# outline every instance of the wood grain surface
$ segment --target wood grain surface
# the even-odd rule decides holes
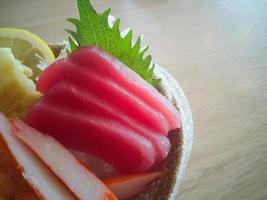
[[[267,200],[267,55],[267,0],[122,0],[94,0],[94,5],[101,11],[109,6],[113,8],[112,14],[121,18],[123,28],[130,26],[134,28],[135,33],[144,34],[144,42],[149,44],[154,61],[163,66],[178,80],[187,95],[192,109],[194,120],[195,136],[192,153],[178,200]],[[54,42],[66,39],[64,29],[72,27],[64,19],[77,16],[75,0],[0,0],[0,27],[16,27],[25,28],[39,35],[48,42]]]

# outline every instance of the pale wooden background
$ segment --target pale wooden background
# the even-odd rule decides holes
[[[267,55],[267,0],[147,0],[96,0],[92,1],[99,10],[109,7],[113,8],[112,14],[121,17],[123,27],[132,26],[136,33],[145,34],[145,41],[150,44],[150,50],[155,61],[166,68],[180,83],[188,97],[193,112],[195,127],[195,138],[191,157],[178,200],[208,200],[212,199],[225,200],[267,200],[267,194]],[[66,39],[66,34],[63,30],[69,26],[64,18],[77,16],[75,0],[0,0],[0,26],[17,27],[25,28],[38,34],[48,42],[54,42]]]

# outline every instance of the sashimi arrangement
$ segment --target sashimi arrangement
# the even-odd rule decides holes
[[[151,56],[146,54],[147,48],[141,48],[141,41],[140,37],[133,44],[131,31],[122,36],[119,27],[119,19],[109,24],[110,8],[100,15],[95,11],[89,0],[77,0],[80,19],[67,19],[76,26],[77,31],[67,30],[69,37],[69,48],[60,46],[60,50],[66,48],[67,54],[55,59],[55,46],[51,47],[54,52],[39,38],[26,31],[16,29],[0,28],[0,156],[8,160],[9,171],[7,167],[7,161],[0,161],[0,199],[43,199],[52,200],[79,199],[83,200],[150,199],[169,199],[177,184],[173,178],[172,183],[168,183],[172,177],[179,178],[182,174],[187,161],[191,146],[189,142],[187,150],[183,152],[183,137],[184,123],[183,116],[176,106],[158,90],[167,79],[161,81],[155,74],[156,67],[151,60]],[[17,38],[28,43],[32,40],[32,48],[26,51],[42,60],[35,59],[31,62],[19,54],[25,46],[19,50],[12,48],[11,39]],[[168,186],[162,194],[156,196],[158,188],[166,184]],[[187,131],[191,135],[191,129]],[[183,165],[179,164],[182,159]],[[12,89],[13,93],[8,92]]]
[[[178,111],[171,107],[172,105],[157,91],[120,62],[98,48],[89,46],[79,49],[66,58],[62,58],[48,67],[40,77],[37,83],[37,89],[44,94],[37,103],[33,106],[29,112],[26,120],[28,124],[35,128],[51,135],[57,139],[69,148],[95,155],[107,161],[123,173],[143,172],[152,167],[154,163],[160,163],[167,155],[170,149],[170,144],[169,140],[166,136],[170,129],[179,127]],[[152,107],[153,103],[159,107]],[[120,76],[121,82],[116,76]],[[171,120],[167,121],[167,115]],[[113,73],[114,77],[110,77]],[[162,112],[158,111],[162,108]]]

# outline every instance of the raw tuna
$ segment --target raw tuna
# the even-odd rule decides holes
[[[158,134],[149,129],[139,122],[133,118],[130,118],[125,111],[119,109],[105,99],[94,96],[83,88],[74,83],[70,83],[69,81],[63,81],[58,84],[49,90],[49,92],[45,95],[44,99],[54,105],[57,106],[63,105],[67,108],[75,108],[75,111],[82,112],[100,117],[103,116],[117,120],[124,124],[125,124],[135,131],[140,134],[148,140],[152,142],[156,149],[157,156],[156,161],[158,163],[164,159],[167,155],[170,149],[170,141],[166,136]],[[67,97],[63,101],[61,97]]]
[[[160,94],[154,87],[149,84],[142,78],[136,73],[115,58],[105,52],[97,47],[93,46],[82,48],[80,50],[75,52],[69,57],[71,62],[83,70],[92,70],[95,74],[96,71],[109,77],[116,81],[119,85],[125,88],[133,94],[137,96],[149,105],[154,108],[158,111],[161,112],[168,121],[171,129],[175,129],[180,127],[181,123],[180,116],[179,112],[175,108],[170,101]],[[86,63],[86,65],[83,64]]]
[[[71,110],[67,107],[50,104],[46,99],[43,99],[34,106],[29,114],[28,123],[39,130],[45,133],[48,133],[54,137],[69,148],[89,153],[97,156],[110,163],[122,173],[140,172],[145,171],[151,167],[155,160],[155,150],[152,143],[137,133],[129,129],[119,122],[114,120],[111,120],[107,118],[94,115],[86,114]]]
[[[71,54],[70,56],[59,60],[47,68],[41,76],[37,84],[37,89],[44,94],[38,103],[33,106],[27,117],[27,122],[38,130],[50,134],[66,146],[72,149],[90,154],[106,161],[114,166],[119,172],[124,173],[144,172],[154,165],[165,159],[170,149],[170,142],[167,135],[170,130],[180,127],[179,113],[171,103],[154,88],[127,67],[103,51],[95,47],[84,47]]]
[[[96,96],[103,98],[116,106],[120,109],[125,111],[129,115],[147,126],[151,129],[158,133],[167,135],[169,130],[169,126],[167,121],[161,113],[154,109],[136,96],[131,93],[124,88],[117,84],[104,74],[89,71],[93,66],[88,65],[88,70],[85,70],[78,66],[73,63],[69,62],[69,58],[65,58],[53,64],[43,73],[38,82],[37,89],[44,93],[46,93],[49,89],[63,80],[68,80],[77,84],[87,89],[91,93]]]

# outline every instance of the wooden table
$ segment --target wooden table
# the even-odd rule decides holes
[[[109,7],[113,8],[112,14],[121,18],[123,27],[132,26],[137,33],[145,35],[145,43],[150,43],[150,50],[155,61],[166,68],[180,83],[188,97],[193,112],[195,128],[195,136],[193,148],[189,164],[178,199],[183,200],[267,200],[267,194],[267,55],[267,0],[261,0],[123,0],[94,0],[94,5],[100,10]],[[66,39],[65,28],[71,27],[64,19],[77,16],[77,12],[74,0],[6,0],[0,0],[0,26],[25,28],[38,34],[48,42],[60,41]]]

